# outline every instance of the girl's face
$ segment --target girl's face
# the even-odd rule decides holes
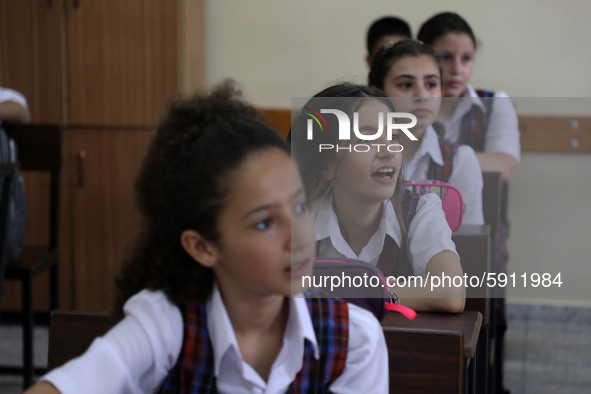
[[[433,57],[426,55],[419,56],[408,56],[398,59],[390,68],[384,82],[384,91],[387,96],[397,98],[393,102],[396,111],[413,113],[417,119],[417,125],[411,130],[419,139],[424,133],[425,129],[436,120],[439,110],[441,99],[441,77],[438,65]]]
[[[220,288],[224,289],[231,285],[234,293],[237,289],[244,296],[252,295],[265,296],[281,294],[288,295],[292,293],[292,285],[301,287],[301,276],[311,274],[315,247],[313,222],[306,203],[306,198],[299,172],[287,153],[277,149],[269,149],[250,156],[233,174],[228,181],[230,185],[226,205],[218,220],[219,231],[221,235],[217,248],[218,260],[213,269]]]
[[[329,178],[332,182],[333,197],[347,195],[349,200],[353,200],[367,204],[372,204],[381,202],[392,197],[396,187],[397,180],[402,164],[402,154],[389,152],[385,145],[398,143],[398,131],[394,130],[391,142],[387,140],[385,130],[380,140],[367,141],[351,139],[351,144],[366,144],[373,147],[367,152],[346,151],[342,150],[335,156],[335,167],[329,171]],[[366,103],[359,108],[359,130],[365,134],[374,134],[378,128],[379,122],[378,113],[383,112],[382,116],[391,111],[386,105],[374,99],[368,99]],[[382,144],[379,148],[371,144]]]
[[[450,32],[442,36],[435,41],[433,46],[441,57],[442,60],[444,96],[448,97],[459,97],[463,96],[470,81],[473,69],[475,48],[470,35],[463,33]]]

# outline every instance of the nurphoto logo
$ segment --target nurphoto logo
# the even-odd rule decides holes
[[[377,113],[378,117],[378,127],[374,134],[364,134],[359,129],[359,117],[358,112],[353,112],[353,126],[351,129],[351,121],[349,117],[345,112],[335,109],[320,109],[320,112],[310,108],[304,107],[302,112],[310,117],[307,122],[307,140],[313,140],[314,130],[314,123],[319,127],[320,132],[324,132],[328,131],[328,126],[323,114],[330,114],[336,116],[338,123],[338,133],[340,141],[351,141],[351,130],[353,130],[354,137],[359,140],[366,141],[375,141],[381,138],[385,130],[388,142],[393,140],[393,130],[401,130],[412,142],[418,139],[408,130],[413,128],[417,123],[417,119],[415,115],[410,113],[397,112]],[[327,150],[365,152],[373,148],[382,149],[386,149],[390,152],[401,152],[403,149],[402,145],[395,143],[390,144],[378,143],[359,143],[346,145],[319,144],[319,151]],[[395,119],[405,119],[409,121],[405,123],[397,123]]]

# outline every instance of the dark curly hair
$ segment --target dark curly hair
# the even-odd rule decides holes
[[[189,229],[195,230],[206,239],[216,242],[220,239],[217,223],[231,184],[228,180],[250,155],[268,149],[276,148],[290,154],[288,146],[280,135],[262,122],[259,113],[241,98],[241,94],[232,81],[226,81],[207,94],[197,94],[187,99],[175,98],[169,102],[167,112],[160,123],[142,164],[135,185],[138,206],[141,217],[141,227],[140,232],[123,264],[122,271],[116,280],[117,292],[113,312],[117,316],[121,317],[123,305],[128,298],[142,289],[162,290],[173,304],[179,305],[184,301],[208,294],[212,291],[214,273],[191,258],[181,245],[180,238],[183,231]]]

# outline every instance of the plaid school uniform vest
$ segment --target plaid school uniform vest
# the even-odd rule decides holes
[[[485,136],[488,126],[494,96],[494,92],[477,89],[476,92],[485,106],[486,113],[483,113],[482,109],[474,105],[471,110],[462,118],[462,122],[460,136],[457,142],[459,144],[466,144],[471,146],[475,152],[483,152]],[[506,272],[506,268],[509,258],[506,241],[508,237],[508,230],[506,224],[500,219],[498,226],[498,230],[496,236],[496,246],[495,255],[498,267],[500,267],[500,272]]]
[[[444,182],[449,182],[453,169],[453,159],[458,149],[459,145],[448,141],[439,136],[439,143],[443,161],[443,165],[439,165],[430,158],[427,174],[427,179],[443,181]]]
[[[476,90],[477,95],[479,96],[485,107],[485,114],[480,107],[475,105],[466,113],[462,119],[460,135],[456,143],[461,144],[469,145],[477,152],[484,152],[484,146],[485,136],[487,129],[493,102],[494,92],[482,90]]]
[[[379,257],[377,265],[385,276],[400,276],[409,274],[402,271],[402,268],[409,260],[407,255],[402,255],[400,248],[392,238],[387,235],[384,241],[383,250]],[[406,228],[408,229],[412,220],[416,214],[418,203],[420,198],[419,194],[411,192],[404,188],[401,193],[403,217]]]
[[[342,374],[346,363],[349,331],[348,307],[346,302],[340,299],[322,298],[306,298],[319,348],[319,359],[315,360],[313,348],[310,342],[306,340],[304,347],[303,366],[288,389],[287,393],[328,393],[331,383]],[[184,324],[184,337],[182,349],[175,365],[165,379],[160,389],[159,393],[217,393],[216,379],[214,373],[214,355],[206,323],[206,300],[185,303],[183,312]]]

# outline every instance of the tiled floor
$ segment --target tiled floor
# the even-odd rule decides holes
[[[22,332],[20,326],[12,325],[0,325],[0,364],[5,365],[19,365],[22,361],[22,346],[21,342],[22,336]],[[46,326],[35,327],[34,334],[34,349],[35,367],[46,367],[47,359],[48,329]],[[5,394],[16,394],[22,392],[22,380],[20,376],[0,375],[0,393]]]
[[[591,309],[520,305],[510,304],[508,310],[509,327],[506,334],[505,367],[505,386],[514,394],[547,394],[591,393]],[[20,343],[20,330],[16,327],[0,326],[0,364],[11,363],[18,363],[21,358]],[[37,365],[42,366],[46,362],[48,330],[45,326],[35,329],[35,356]],[[21,392],[21,381],[19,376],[0,376],[0,394],[15,394]]]
[[[509,327],[506,334],[505,349],[505,385],[513,393],[535,394],[552,393],[591,393],[591,309],[540,306],[511,305],[508,309]]]

